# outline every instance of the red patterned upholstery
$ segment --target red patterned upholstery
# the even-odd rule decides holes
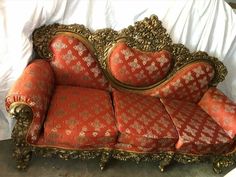
[[[112,49],[112,51],[109,56],[108,61],[109,69],[112,75],[119,81],[126,84],[134,86],[146,86],[151,85],[159,81],[165,77],[171,66],[172,59],[171,54],[167,51],[163,50],[159,52],[142,52],[136,49],[129,47],[126,43],[122,42],[118,42]]]
[[[94,88],[103,89],[107,89],[108,85],[108,81],[105,78],[100,67],[98,62],[93,54],[92,47],[85,39],[66,35],[60,34],[55,37],[52,41],[50,45],[53,54],[53,58],[51,64],[55,74],[57,84],[62,85],[80,86]]]
[[[125,144],[130,144],[139,147],[145,147],[149,148],[151,147],[157,151],[174,150],[174,146],[177,141],[178,137],[174,126],[170,118],[159,100],[159,99],[152,97],[135,94],[129,93],[125,93],[114,90],[113,93],[113,98],[118,129],[120,133],[118,140],[118,142]]]
[[[209,88],[202,98],[199,103],[199,106],[213,118],[226,132],[232,139],[235,137],[236,133],[236,104],[230,100],[220,91],[216,88],[212,88],[214,87],[210,88]]]
[[[156,152],[156,148],[152,147],[153,146],[149,147],[145,147],[130,145],[132,144],[117,143],[114,148],[117,150],[132,152],[147,153],[147,152],[150,153]]]
[[[110,145],[115,143],[117,138],[117,127],[116,129],[114,114],[110,98],[109,93],[105,91],[87,88],[76,87],[68,86],[57,86],[55,90],[44,126],[44,142],[49,146],[55,147],[70,148],[81,148],[89,146],[95,146],[99,147],[103,145]]]
[[[50,64],[42,59],[38,60],[35,60],[30,64],[26,67],[23,73],[20,77],[15,83],[9,92],[5,102],[6,104],[6,109],[8,110],[11,104],[15,102],[23,102],[31,107],[33,111],[33,120],[31,125],[28,131],[27,140],[30,143],[34,143],[38,140],[40,133],[41,127],[42,127],[46,112],[50,101],[54,86],[54,76]]]
[[[177,100],[171,99],[161,99],[161,100],[170,116],[177,130],[179,135],[179,139],[176,145],[177,151],[185,153],[196,154],[217,154],[229,151],[232,147],[232,141],[224,131],[214,120],[210,118],[210,116],[201,109],[197,104],[184,101]]]
[[[187,65],[183,68],[175,73],[174,75],[165,82],[157,87],[143,92],[143,94],[148,95],[164,98],[182,99],[195,102],[198,102],[202,96],[206,91],[208,89],[208,85],[214,76],[214,70],[212,66],[208,63],[206,62],[198,62]]]

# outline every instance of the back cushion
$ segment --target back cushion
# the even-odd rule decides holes
[[[164,50],[153,52],[147,52],[141,51],[137,49],[129,47],[125,42],[118,42],[111,50],[110,48],[110,53],[108,57],[108,69],[112,76],[121,83],[133,86],[140,87],[149,86],[156,83],[164,78],[167,74],[171,67],[172,59],[170,52]]]
[[[91,44],[83,37],[71,34],[72,35],[64,34],[59,34],[54,37],[49,46],[53,54],[53,59],[52,57],[51,65],[53,69],[55,74],[56,82],[59,85],[65,85],[78,86],[94,88],[101,89],[108,89],[108,82],[104,76],[99,64],[94,55],[93,48]]]
[[[153,88],[142,92],[142,94],[154,96],[162,98],[176,99],[181,100],[187,100],[193,102],[198,102],[206,91],[210,82],[213,78],[215,73],[215,71],[212,65],[211,64],[204,61],[197,61],[199,62],[194,62],[189,64],[185,66],[179,70],[171,77],[160,85],[157,86]]]

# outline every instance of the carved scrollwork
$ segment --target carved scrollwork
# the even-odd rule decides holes
[[[95,50],[94,54],[99,61],[107,76],[108,75],[107,70],[106,61],[110,48],[119,40],[124,40],[130,47],[138,49],[142,51],[150,52],[165,49],[171,52],[174,58],[173,67],[167,76],[162,81],[152,86],[155,87],[159,84],[167,80],[172,76],[179,70],[186,65],[190,63],[198,60],[205,61],[211,63],[215,70],[215,75],[210,84],[210,85],[215,86],[220,82],[223,81],[227,73],[226,67],[216,58],[207,55],[207,53],[201,51],[192,53],[182,44],[172,44],[172,40],[166,30],[162,25],[162,23],[157,16],[153,15],[149,18],[146,18],[143,20],[135,22],[135,24],[121,30],[122,31],[117,31],[110,28],[101,29],[94,32],[93,33],[83,25],[76,24],[70,25],[54,24],[46,26],[43,26],[35,30],[33,34],[33,40],[34,48],[36,52],[40,57],[45,58],[51,58],[52,54],[49,48],[50,42],[54,36],[58,33],[68,32],[80,35],[90,42]],[[149,89],[152,87],[143,88],[129,87],[125,85],[116,85],[109,75],[108,78],[112,82],[114,86],[123,87],[127,90],[144,90]]]
[[[181,44],[172,44],[172,41],[166,30],[156,16],[152,16],[149,18],[145,18],[144,20],[136,22],[134,25],[117,32],[111,29],[106,29],[98,31],[104,36],[107,36],[109,39],[96,37],[98,39],[93,41],[97,52],[98,58],[107,77],[113,85],[115,87],[126,90],[135,91],[137,92],[150,89],[157,86],[170,78],[179,70],[185,66],[191,63],[198,61],[204,61],[209,63],[213,66],[215,70],[215,74],[212,80],[209,85],[216,86],[219,82],[223,81],[227,73],[226,67],[223,64],[223,63],[216,58],[210,56],[205,52],[200,51],[191,53],[188,48]],[[109,72],[109,68],[105,65],[109,55],[109,52],[118,41],[124,40],[128,46],[142,51],[151,52],[160,50],[165,49],[172,53],[173,58],[174,58],[172,70],[169,73],[163,80],[151,86],[145,87],[135,87],[123,84],[114,79]],[[99,36],[99,34],[96,35]]]
[[[70,25],[54,24],[46,26],[43,26],[35,30],[32,37],[33,41],[34,49],[41,58],[51,58],[52,54],[49,48],[49,45],[54,36],[59,33],[63,33],[67,32],[80,35],[90,42],[95,50],[94,56],[96,56],[105,72],[107,70],[106,61],[110,49],[118,40],[125,40],[129,46],[143,51],[150,52],[165,49],[171,52],[174,59],[173,66],[167,77],[155,86],[165,81],[186,65],[199,60],[211,63],[215,70],[215,75],[210,84],[215,86],[219,82],[223,81],[227,73],[225,66],[216,58],[209,56],[204,52],[197,52],[191,53],[183,44],[173,44],[171,39],[165,28],[162,25],[161,21],[155,16],[150,16],[152,17],[137,22],[133,25],[126,28],[120,31],[117,31],[109,28],[98,30],[92,33],[85,26],[76,24]],[[105,164],[109,162],[110,157],[121,160],[126,160],[130,159],[138,163],[141,161],[159,161],[159,167],[161,171],[174,160],[178,162],[186,164],[208,160],[214,157],[213,169],[217,172],[221,172],[221,169],[231,165],[235,163],[235,152],[226,155],[218,156],[208,155],[210,156],[203,156],[180,154],[174,154],[173,152],[159,153],[138,153],[119,150],[108,150],[104,149],[90,150],[67,150],[58,148],[38,147],[30,145],[26,142],[26,138],[27,132],[32,121],[33,114],[30,107],[21,103],[14,103],[10,108],[9,112],[17,121],[12,134],[13,141],[15,142],[16,146],[13,154],[16,159],[18,168],[22,170],[26,168],[31,158],[31,153],[33,152],[37,155],[41,155],[44,157],[50,157],[57,156],[66,160],[69,159],[92,159],[101,156],[100,168],[104,170]],[[124,89],[130,90],[134,90],[137,88],[127,88]]]
[[[105,69],[106,69],[106,62],[105,57],[108,52],[109,48],[105,46],[111,46],[118,37],[118,32],[112,29],[108,28],[107,29],[103,29],[95,31],[93,35],[91,36],[91,40],[97,53],[96,54],[98,59],[100,63],[102,68]]]
[[[186,164],[193,163],[202,162],[200,161],[205,161],[210,157],[208,156],[193,155],[183,154],[175,154],[174,156],[174,160],[180,163]]]
[[[18,170],[19,169],[26,169],[31,159],[32,154],[31,147],[26,141],[26,136],[30,125],[32,121],[33,113],[31,108],[27,105],[23,103],[16,103],[18,102],[14,103],[10,106],[9,112],[12,117],[17,120],[14,128],[12,132],[12,137],[14,144],[15,142],[15,147],[13,151],[13,156],[16,160]]]
[[[172,51],[171,45],[172,41],[169,35],[169,34],[166,33],[166,29],[162,26],[162,22],[154,15],[153,15],[149,18],[145,18],[145,19],[141,21],[137,21],[133,26],[130,25],[129,27],[125,28],[120,31],[116,31],[112,29],[103,29],[96,31],[93,35],[93,42],[94,46],[96,49],[98,58],[102,66],[102,68],[106,70],[106,59],[108,55],[110,49],[117,41],[122,40],[120,39],[125,40],[128,46],[144,51],[148,52],[162,50],[160,49],[165,49],[169,51]]]
[[[22,103],[16,103],[18,102],[14,103],[10,106],[9,112],[12,118],[17,119],[16,124],[12,132],[12,138],[13,140],[16,144],[16,146],[25,146],[26,142],[25,140],[27,132],[31,122],[32,122],[33,113],[31,108],[27,105]]]
[[[49,148],[45,147],[41,148],[36,146],[32,148],[34,149],[33,150],[36,155],[39,155],[48,158],[54,157],[58,157],[64,159],[64,160],[75,159],[87,160],[97,158],[95,157],[100,157],[100,161],[99,165],[101,170],[104,170],[105,167],[107,163],[108,163],[111,156],[111,152],[113,151],[107,149],[89,150],[70,150],[55,148]]]
[[[145,18],[144,20],[138,21],[132,26],[131,25],[127,28],[125,28],[119,32],[119,38],[123,38],[122,37],[126,38],[126,41],[129,46],[144,51],[157,51],[165,48],[165,49],[169,48],[172,42],[172,41],[169,35],[166,31],[166,29],[162,26],[162,22],[159,20],[157,16],[153,15],[149,18]]]
[[[231,166],[236,164],[236,149],[233,150],[233,151],[227,154],[217,155],[197,155],[181,154],[175,154],[173,159],[178,162],[181,163],[185,164],[202,162],[211,161],[213,161],[213,169],[215,173],[222,173],[223,169]]]
[[[232,152],[224,155],[221,155],[214,157],[213,162],[213,168],[214,172],[219,173],[221,173],[223,170],[224,169],[231,166],[236,165],[236,147]]]
[[[77,159],[86,160],[93,159],[101,155],[102,151],[103,150],[69,150],[57,148],[41,147],[43,148],[39,147],[35,146],[34,148],[33,146],[33,150],[36,155],[39,155],[47,158],[48,157],[57,157],[61,158],[65,160],[73,159]]]
[[[119,150],[115,150],[114,152],[113,150],[112,156],[113,158],[124,161],[131,160],[135,161],[138,165],[140,162],[141,161],[150,161],[159,162],[159,168],[161,172],[163,172],[165,167],[169,165],[171,162],[174,155],[174,153],[173,152],[153,153],[140,153],[130,152]]]
[[[104,170],[104,169],[106,165],[109,161],[111,157],[111,151],[110,150],[108,151],[104,151],[101,153],[101,157],[99,165],[100,165],[100,169],[103,170]]]
[[[89,40],[90,39],[92,34],[91,33],[84,25],[75,24],[69,25],[56,24],[53,24],[49,25],[45,25],[35,30],[32,37],[33,39],[33,43],[34,49],[38,55],[42,58],[44,58],[48,59],[52,57],[52,54],[49,48],[49,45],[54,36],[59,33],[65,32],[69,32],[80,35]]]
[[[176,71],[180,70],[183,67],[190,63],[197,61],[204,61],[209,63],[214,67],[215,73],[214,77],[210,83],[211,86],[215,86],[220,82],[222,82],[227,74],[227,70],[223,63],[216,58],[214,57],[209,56],[206,52],[201,51],[190,53],[189,49],[187,48],[182,44],[173,44],[172,47],[173,51],[173,55],[175,59],[175,61],[173,69],[169,75],[168,74],[168,78],[176,73]]]

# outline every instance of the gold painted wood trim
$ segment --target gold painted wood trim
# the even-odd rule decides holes
[[[75,33],[69,32],[57,32],[56,34],[52,39],[52,40],[58,36],[63,35],[75,38],[82,42],[89,50],[91,53],[92,51],[92,55],[95,54],[95,50],[91,42],[81,35]]]
[[[223,155],[204,155],[188,154],[182,153],[166,152],[148,153],[132,152],[123,150],[119,150],[115,149],[113,150],[108,148],[85,150],[70,150],[58,148],[50,148],[33,146],[29,146],[28,151],[32,152],[37,156],[41,156],[49,158],[56,157],[61,158],[65,160],[74,159],[78,159],[87,160],[96,158],[101,156],[100,162],[100,166],[101,170],[103,170],[110,157],[118,160],[125,161],[130,160],[135,161],[138,165],[141,161],[152,162],[159,162],[159,169],[163,172],[167,166],[171,165],[175,162],[185,164],[187,165],[193,163],[205,162],[207,161],[212,162],[213,166],[214,173],[221,173],[225,169],[231,166],[236,164],[236,152],[227,155],[221,154]],[[25,167],[26,162],[29,163],[29,161],[22,159],[19,164],[19,167]],[[16,152],[22,152],[22,148],[26,147],[22,147]],[[21,157],[19,153],[18,156]],[[21,169],[23,168],[18,168]]]
[[[109,40],[104,39],[102,43],[95,40],[94,44],[97,49],[99,60],[106,75],[108,79],[114,87],[119,89],[128,91],[137,92],[154,88],[171,78],[179,70],[185,66],[194,62],[199,61],[203,61],[212,65],[215,71],[214,77],[209,85],[212,86],[216,86],[219,82],[223,81],[227,73],[226,68],[221,61],[214,57],[208,56],[209,55],[205,52],[200,51],[191,53],[184,45],[180,44],[172,44],[171,38],[170,38],[162,24],[155,15],[145,19],[137,22],[134,25],[117,32],[117,33],[112,32],[107,34]],[[109,56],[110,50],[121,40],[125,40],[128,46],[145,52],[154,52],[163,49],[171,52],[173,59],[174,59],[172,68],[164,79],[150,86],[146,87],[136,87],[124,84],[114,78],[109,71],[109,67],[107,63]]]
[[[236,9],[236,3],[231,2],[227,3],[232,7],[230,8]]]
[[[67,25],[57,24],[58,23],[45,26],[47,25],[45,25],[40,27],[35,30],[34,31],[32,37],[33,41],[33,45],[34,49],[38,55],[42,58],[46,59],[50,59],[52,56],[52,54],[49,48],[49,45],[52,39],[59,33],[70,33],[75,35],[76,36],[80,36],[85,39],[89,39],[88,40],[91,44],[90,40],[92,33],[83,25],[75,24],[71,25]]]
[[[15,145],[13,152],[13,157],[15,158],[17,166],[18,169],[23,170],[27,168],[32,155],[32,147],[26,140],[30,125],[31,125],[33,117],[33,112],[30,106],[24,103],[20,102],[15,102],[10,105],[10,107],[9,112],[12,117],[12,118],[16,119],[16,123],[12,132],[12,139]]]
[[[209,85],[212,86],[216,86],[218,83],[223,81],[227,73],[227,70],[223,63],[216,58],[210,56],[205,52],[200,51],[191,53],[184,45],[180,44],[173,44],[171,39],[165,28],[162,26],[162,22],[159,20],[157,16],[153,15],[152,16],[143,20],[135,22],[135,24],[123,29],[119,31],[114,30],[110,28],[101,29],[96,31],[92,33],[89,29],[82,25],[76,24],[70,25],[54,24],[46,26],[43,26],[35,30],[33,34],[33,42],[34,48],[36,52],[40,57],[45,58],[51,58],[52,54],[48,47],[53,37],[59,33],[69,34],[79,36],[89,43],[89,47],[94,53],[95,58],[99,61],[103,71],[113,87],[124,90],[131,91],[138,91],[147,90],[157,86],[166,81],[170,78],[179,70],[185,66],[192,63],[196,61],[205,61],[209,63],[213,66],[215,70],[215,74],[212,80]],[[144,52],[152,52],[164,49],[172,53],[173,61],[173,66],[170,70],[167,76],[162,80],[150,86],[146,87],[134,87],[121,83],[112,77],[111,76],[108,71],[107,60],[110,51],[113,46],[121,40],[125,40],[128,46]]]

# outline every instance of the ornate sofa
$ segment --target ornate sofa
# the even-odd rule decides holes
[[[25,69],[23,73],[10,90],[6,100],[6,109],[17,122],[11,135],[15,145],[13,154],[17,163],[17,168],[26,169],[33,153],[47,157],[58,156],[65,159],[87,159],[99,157],[101,170],[111,158],[122,160],[132,159],[136,161],[158,161],[161,172],[168,165],[175,161],[185,164],[208,160],[212,161],[214,171],[218,173],[225,167],[235,164],[236,104],[231,101],[215,87],[219,82],[223,81],[227,73],[225,66],[216,58],[209,56],[204,52],[197,52],[191,53],[183,44],[173,44],[171,39],[156,16],[151,16],[120,31],[116,31],[112,29],[103,29],[91,32],[82,25],[68,25],[54,24],[37,28],[32,36],[35,51],[38,59],[32,61]]]

